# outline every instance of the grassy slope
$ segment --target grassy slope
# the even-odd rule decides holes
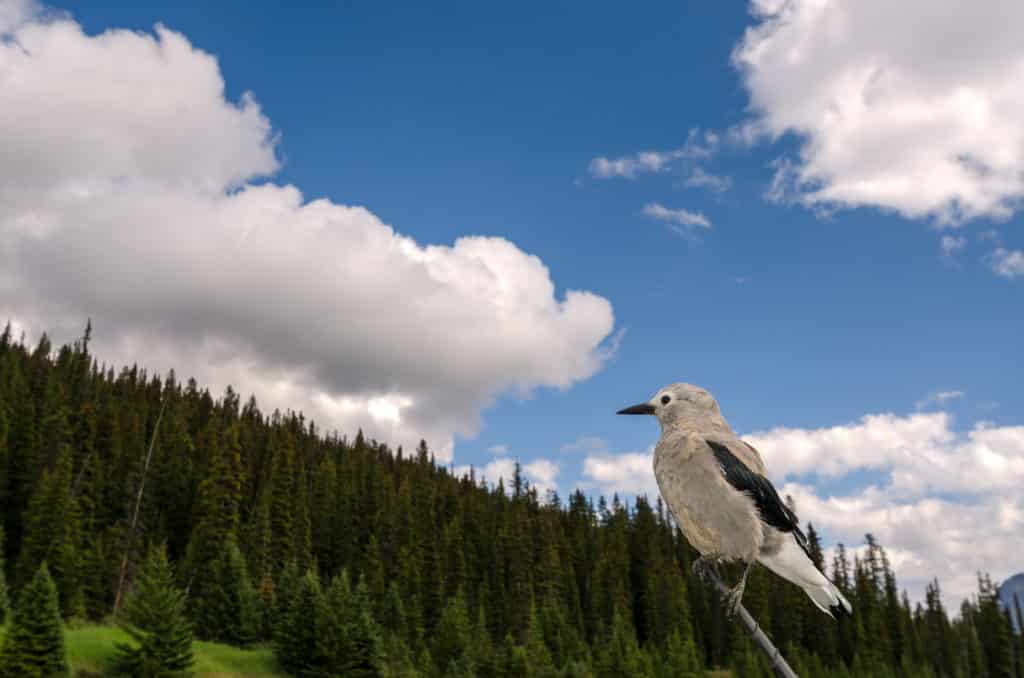
[[[194,647],[196,662],[192,669],[198,678],[280,678],[283,674],[275,672],[272,652],[268,647],[245,650],[215,643],[195,642]],[[114,627],[89,625],[75,628],[67,628],[65,636],[68,653],[73,669],[93,672],[101,676],[103,668],[114,654],[116,642],[127,642],[127,636],[120,630]],[[6,629],[0,626],[0,639],[5,633]]]

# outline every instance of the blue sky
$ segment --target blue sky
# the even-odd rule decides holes
[[[987,249],[974,241],[953,265],[944,260],[934,227],[867,209],[842,212],[825,221],[806,210],[771,203],[762,197],[773,175],[768,163],[794,149],[794,139],[720,153],[707,168],[733,182],[724,194],[678,187],[679,173],[627,180],[593,180],[586,171],[592,159],[681,146],[690,129],[721,131],[743,120],[748,99],[729,54],[752,19],[740,3],[648,3],[627,12],[615,4],[529,3],[503,9],[460,2],[442,10],[417,3],[320,7],[297,14],[288,3],[263,5],[255,14],[250,3],[189,3],[155,4],[91,2],[65,5],[90,33],[117,26],[147,31],[160,21],[217,57],[231,100],[251,89],[281,137],[282,169],[276,180],[300,186],[305,195],[364,206],[419,242],[444,243],[466,233],[503,236],[545,261],[558,288],[589,289],[612,301],[618,327],[627,331],[620,352],[600,374],[564,393],[538,391],[530,401],[507,399],[488,414],[479,438],[458,445],[467,456],[504,443],[528,458],[586,434],[605,436],[616,447],[635,450],[651,442],[652,428],[603,416],[675,379],[700,383],[718,394],[738,429],[757,430],[777,425],[816,426],[846,421],[869,411],[908,411],[929,392],[957,389],[971,393],[963,415],[1002,421],[1024,406],[1019,384],[1020,284],[993,275],[978,259]],[[648,202],[705,213],[714,226],[693,245],[640,213]],[[996,227],[1019,245],[1019,215],[1006,223],[972,222],[965,234]]]
[[[1024,479],[1020,346],[1024,240],[1018,208],[1024,192],[1024,101],[1005,92],[1023,89],[1019,70],[981,77],[989,59],[1005,64],[1024,57],[1010,34],[987,54],[967,53],[978,69],[937,76],[927,64],[937,44],[956,53],[940,32],[942,17],[919,18],[926,31],[894,21],[888,35],[859,44],[867,19],[852,9],[813,10],[798,1],[790,11],[763,0],[753,4],[649,2],[627,8],[617,3],[387,3],[340,3],[297,10],[289,3],[54,3],[89,42],[108,29],[131,29],[153,41],[157,23],[217,60],[206,71],[221,74],[229,107],[250,91],[269,127],[263,149],[238,171],[245,185],[297,186],[305,199],[362,207],[420,245],[450,246],[467,234],[501,238],[544,263],[559,301],[568,290],[585,290],[608,301],[615,318],[610,329],[596,319],[577,350],[590,357],[558,376],[493,377],[449,413],[444,393],[431,391],[430,420],[413,431],[454,438],[453,464],[482,466],[517,457],[565,494],[575,487],[629,493],[652,485],[627,462],[642,460],[657,437],[656,424],[612,414],[672,381],[690,381],[713,391],[734,428],[759,440],[776,483],[791,483],[803,517],[815,518],[830,538],[855,543],[866,530],[878,533],[912,588],[931,576],[986,569],[1000,577],[1024,567],[1010,552],[977,547],[974,558],[939,567],[948,555],[912,529],[933,512],[957,511],[987,525],[986,545],[1020,529],[1024,507],[1001,479]],[[87,300],[34,316],[10,297],[0,307],[30,330],[69,331],[89,316],[107,319],[109,359],[138,359],[146,338],[169,337],[166,325],[140,319],[129,302],[106,312]],[[276,364],[262,351],[262,381],[241,364],[215,358],[186,365],[218,382],[229,379],[271,404],[302,391],[303,379],[265,376],[320,363],[300,357]],[[995,455],[977,490],[936,479],[919,486],[906,481],[926,463],[948,470]],[[128,116],[138,100],[158,110],[162,98],[159,74],[103,101]],[[325,387],[344,425],[361,424],[358,396]],[[191,335],[217,344],[222,356],[249,345],[245,330],[203,333]],[[794,435],[824,458],[844,460],[827,473],[793,456]],[[402,393],[418,393],[398,371],[380,388],[401,411]],[[27,2],[7,0],[2,5],[37,27],[52,21]],[[481,370],[516,348],[492,343],[480,334]],[[183,344],[169,340],[144,358],[174,364]],[[948,22],[984,22],[984,10],[967,8]],[[117,65],[93,70],[105,85],[120,76]],[[958,185],[963,157],[983,167]],[[867,81],[856,81],[864,63],[881,64]],[[388,315],[388,298],[361,313]],[[71,109],[53,125],[74,129]],[[858,512],[892,524],[856,523]],[[1012,5],[993,3],[1003,24]],[[974,574],[950,586],[965,593]],[[574,350],[571,335],[552,354]],[[476,389],[452,376],[453,390]],[[301,344],[282,330],[274,341]],[[851,79],[853,93],[832,89]],[[341,368],[332,378],[358,380]],[[965,104],[955,92],[974,92]]]

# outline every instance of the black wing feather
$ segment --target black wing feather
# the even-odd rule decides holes
[[[753,499],[763,522],[783,532],[793,533],[799,545],[807,551],[807,540],[799,526],[798,518],[781,499],[774,487],[768,479],[750,469],[729,450],[727,446],[711,440],[705,440],[713,452],[727,482],[739,491],[744,492]]]

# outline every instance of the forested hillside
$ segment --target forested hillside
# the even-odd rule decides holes
[[[640,498],[628,505],[616,498],[540,496],[519,477],[496,488],[436,466],[426,442],[411,452],[369,439],[321,430],[298,413],[264,413],[230,389],[217,397],[190,379],[103,366],[88,352],[89,330],[79,342],[55,350],[44,336],[34,347],[12,336],[9,325],[0,338],[0,503],[3,515],[6,597],[13,602],[46,561],[65,619],[107,620],[134,581],[146,551],[163,544],[196,637],[239,645],[271,643],[284,670],[296,675],[691,677],[709,668],[731,668],[740,676],[771,675],[737,625],[727,620],[710,590],[690,573],[694,553],[674,529],[660,500]],[[816,532],[808,526],[813,553],[854,605],[854,616],[834,622],[813,607],[800,590],[758,568],[752,574],[744,602],[803,676],[977,676],[1024,678],[1024,645],[995,601],[995,586],[982,574],[976,599],[951,615],[942,605],[937,582],[921,605],[901,594],[883,548],[872,539],[863,559],[839,548],[833,561],[824,564]]]

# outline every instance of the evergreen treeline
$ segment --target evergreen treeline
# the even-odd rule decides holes
[[[193,380],[183,383],[172,373],[161,379],[135,366],[116,372],[97,363],[88,351],[89,329],[79,342],[54,350],[45,336],[33,347],[12,337],[9,325],[0,337],[0,494],[4,539],[0,600],[47,597],[49,575],[62,618],[107,619],[116,608],[141,649],[121,648],[121,667],[169,656],[168,676],[188,670],[188,635],[235,644],[272,643],[283,670],[300,676],[551,676],[608,678],[697,676],[710,667],[730,667],[741,677],[771,674],[708,588],[690,573],[695,554],[671,523],[662,504],[640,498],[629,508],[616,498],[594,502],[578,491],[565,502],[553,494],[540,498],[518,473],[509,486],[490,487],[472,476],[458,478],[436,465],[425,442],[410,454],[375,441],[325,432],[296,412],[265,414],[230,389],[217,400]],[[898,587],[884,550],[869,535],[866,556],[852,557],[840,546],[834,561],[825,565],[815,530],[807,526],[813,553],[854,605],[855,615],[833,622],[813,607],[800,590],[759,568],[753,570],[744,602],[802,675],[1024,678],[1024,645],[997,604],[992,582],[980,576],[978,594],[951,618],[934,583],[923,604],[912,605]]]

